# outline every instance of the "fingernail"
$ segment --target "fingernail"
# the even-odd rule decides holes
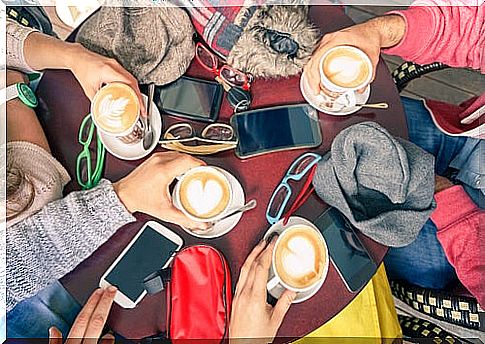
[[[114,286],[109,286],[111,287],[107,287],[109,288],[107,289],[109,293],[116,293],[118,289]]]
[[[113,340],[115,339],[114,335],[110,334],[112,333],[108,333],[102,337],[103,339],[108,340]]]
[[[52,337],[57,336],[56,329],[56,328],[57,327],[54,326],[50,327],[48,331],[49,333],[49,337]]]
[[[97,288],[94,292],[95,295],[99,295],[99,294],[103,293],[103,289],[99,288]]]
[[[267,244],[271,244],[275,239],[276,238],[278,237],[278,233],[274,232],[272,233],[271,233],[269,237],[265,239],[265,243]]]

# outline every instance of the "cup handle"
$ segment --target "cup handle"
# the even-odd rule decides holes
[[[279,281],[278,277],[275,276],[267,282],[267,290],[270,291],[277,287],[280,284]]]

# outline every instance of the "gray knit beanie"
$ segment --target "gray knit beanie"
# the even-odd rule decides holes
[[[135,76],[140,83],[144,84],[153,82],[158,85],[167,84],[177,79],[184,74],[194,56],[193,28],[189,18],[183,9],[175,7],[162,7],[103,7],[84,23],[79,30],[76,40],[89,49],[106,56],[115,58],[124,68]]]
[[[330,153],[325,156],[319,164],[313,181],[317,194],[328,204],[336,208],[347,217],[350,222],[363,233],[381,244],[398,247],[407,245],[416,239],[417,235],[435,207],[434,198],[434,157],[410,142],[394,137],[385,129],[375,122],[364,122],[352,126],[339,133],[333,141]]]

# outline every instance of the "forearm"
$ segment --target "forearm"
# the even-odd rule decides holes
[[[406,30],[406,24],[404,20],[401,16],[397,15],[384,15],[386,16],[377,17],[370,20],[361,25],[366,25],[367,30],[375,33],[379,39],[381,49],[382,48],[389,48],[394,46],[400,43],[405,34]]]
[[[436,62],[441,62],[454,67],[468,67],[485,71],[485,61],[482,57],[485,53],[484,35],[485,25],[485,4],[478,6],[443,6],[444,1],[426,0],[416,2],[407,10],[390,12],[390,15],[400,16],[405,23],[406,29],[400,43],[383,52],[390,54],[401,56],[403,59],[421,64]],[[458,0],[452,3],[458,4]]]
[[[42,289],[71,271],[80,263],[91,255],[94,251],[111,237],[119,227],[135,220],[122,204],[108,181],[104,180],[95,188],[88,191],[74,192],[63,199],[48,204],[38,213],[7,229],[7,277],[7,311],[14,307],[16,303],[35,294]]]
[[[69,43],[46,35],[38,32],[35,32],[28,35],[24,43],[23,51],[26,63],[34,70],[53,69],[71,69],[73,64],[73,59],[81,52],[82,48],[78,43]]]

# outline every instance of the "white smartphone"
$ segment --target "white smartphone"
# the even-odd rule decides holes
[[[147,294],[142,281],[149,275],[168,266],[176,253],[182,247],[183,243],[182,238],[164,226],[154,221],[149,221],[141,229],[101,278],[99,285],[102,289],[113,285],[118,288],[114,301],[124,308],[134,308],[143,298]]]

